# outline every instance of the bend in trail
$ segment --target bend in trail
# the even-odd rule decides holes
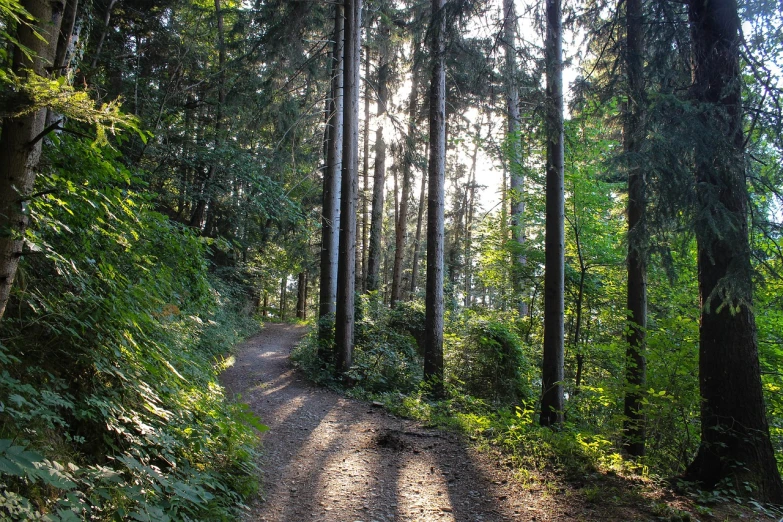
[[[441,431],[425,429],[416,422],[397,418],[369,405],[314,386],[288,364],[288,354],[305,332],[303,327],[284,324],[271,324],[239,347],[235,364],[224,373],[223,381],[230,393],[241,394],[242,398],[270,429],[262,435],[262,496],[252,507],[248,520],[275,522],[326,521],[330,522],[446,521],[472,521],[650,520],[636,511],[613,505],[609,514],[600,506],[582,502],[568,487],[535,485],[526,487],[514,479],[511,471],[489,455],[477,453],[456,435]]]

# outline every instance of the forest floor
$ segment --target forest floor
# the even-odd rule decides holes
[[[304,327],[286,324],[269,324],[259,333],[238,347],[235,363],[226,370],[222,379],[229,393],[238,394],[270,429],[262,435],[262,492],[251,505],[247,521],[288,522],[491,521],[644,521],[771,520],[726,504],[700,514],[693,503],[647,481],[597,473],[576,481],[534,471],[514,472],[497,451],[478,450],[459,434],[429,429],[416,422],[395,417],[374,406],[313,385],[289,365],[288,354],[305,333]]]

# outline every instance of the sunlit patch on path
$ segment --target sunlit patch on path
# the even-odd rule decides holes
[[[260,463],[263,487],[260,497],[252,506],[245,520],[272,522],[345,522],[438,521],[469,522],[530,521],[584,521],[655,520],[614,506],[610,517],[599,506],[585,505],[577,491],[561,487],[524,486],[513,479],[513,473],[496,459],[476,452],[455,435],[425,428],[414,422],[393,417],[379,409],[311,385],[289,365],[288,355],[305,331],[300,326],[266,325],[264,330],[241,346],[236,361],[224,374],[223,381],[229,393],[239,394],[271,429],[262,435],[263,451]]]

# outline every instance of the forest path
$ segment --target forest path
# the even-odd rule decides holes
[[[263,484],[261,497],[253,505],[247,521],[287,522],[321,521],[336,522],[443,521],[586,521],[655,520],[630,506],[586,502],[582,492],[563,484],[532,481],[525,487],[497,458],[475,451],[455,434],[423,428],[419,423],[394,417],[375,407],[314,386],[289,365],[288,354],[305,333],[304,327],[285,324],[270,324],[239,347],[235,364],[226,371],[222,379],[229,393],[241,394],[242,398],[270,429],[262,434],[263,452],[260,463]]]

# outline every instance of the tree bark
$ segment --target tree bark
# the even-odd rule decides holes
[[[545,267],[545,282],[544,337],[542,379],[542,394],[540,424],[545,427],[563,424],[564,334],[564,146],[562,60],[562,25],[560,0],[546,0],[547,30],[545,48],[546,82],[546,135],[547,139],[546,184]]]
[[[344,16],[342,3],[335,3],[334,43],[332,53],[330,99],[328,114],[328,137],[326,147],[326,168],[324,172],[322,210],[322,233],[320,267],[319,309],[319,317],[322,318],[336,314],[338,252],[339,247],[340,213],[340,199],[343,135],[343,64]],[[318,337],[325,342],[331,335],[331,328],[321,328]]]
[[[341,375],[348,371],[352,363],[354,336],[355,263],[356,247],[356,204],[358,184],[358,133],[359,81],[361,38],[361,18],[362,0],[345,0],[344,90],[344,102],[340,228],[336,321],[335,336],[337,356],[337,370]]]
[[[443,280],[444,242],[445,134],[445,100],[446,94],[445,79],[444,38],[445,23],[443,9],[445,0],[432,0],[432,15],[429,32],[429,48],[432,64],[430,94],[429,131],[429,154],[428,176],[429,180],[427,234],[427,265],[425,317],[424,379],[430,384],[432,396],[439,397],[443,396],[443,343],[444,309]]]
[[[4,314],[24,246],[24,236],[29,220],[26,207],[35,182],[36,172],[42,150],[40,135],[44,131],[47,109],[41,109],[19,117],[3,119],[0,137],[0,320]],[[16,39],[19,44],[29,49],[29,56],[16,45],[13,50],[12,69],[15,74],[25,77],[27,69],[40,76],[48,76],[46,68],[54,60],[66,2],[42,0],[23,0],[20,5],[35,18],[29,24],[17,23]]]
[[[699,289],[701,305],[699,378],[701,397],[701,442],[697,455],[685,472],[685,479],[698,482],[705,488],[713,489],[726,480],[739,495],[750,496],[761,502],[783,504],[783,487],[770,440],[760,376],[755,318],[752,309],[752,277],[748,225],[748,196],[744,171],[741,86],[739,57],[740,21],[735,0],[691,0],[688,7],[693,47],[694,81],[693,92],[704,128],[696,144],[695,158],[698,208],[696,226]]]
[[[628,166],[628,209],[627,306],[629,322],[626,335],[627,348],[626,357],[626,392],[624,406],[623,446],[629,456],[643,456],[645,452],[645,418],[642,411],[642,401],[646,379],[645,345],[647,304],[647,276],[645,211],[646,211],[645,179],[639,154],[643,137],[642,124],[643,98],[643,49],[642,0],[626,0],[626,63],[628,82],[628,96],[624,126],[624,151],[627,156]]]
[[[378,291],[380,284],[380,270],[382,251],[382,230],[385,184],[385,171],[386,145],[384,139],[384,118],[387,108],[388,89],[387,84],[389,71],[388,54],[385,48],[386,44],[381,42],[382,49],[379,55],[379,63],[377,89],[378,98],[377,105],[377,124],[375,146],[375,157],[371,223],[368,262],[367,291]],[[381,28],[381,39],[385,38],[388,31]]]
[[[307,288],[307,276],[306,272],[300,272],[298,275],[297,298],[297,311],[296,313],[297,319],[304,320],[306,319],[306,310]]]

